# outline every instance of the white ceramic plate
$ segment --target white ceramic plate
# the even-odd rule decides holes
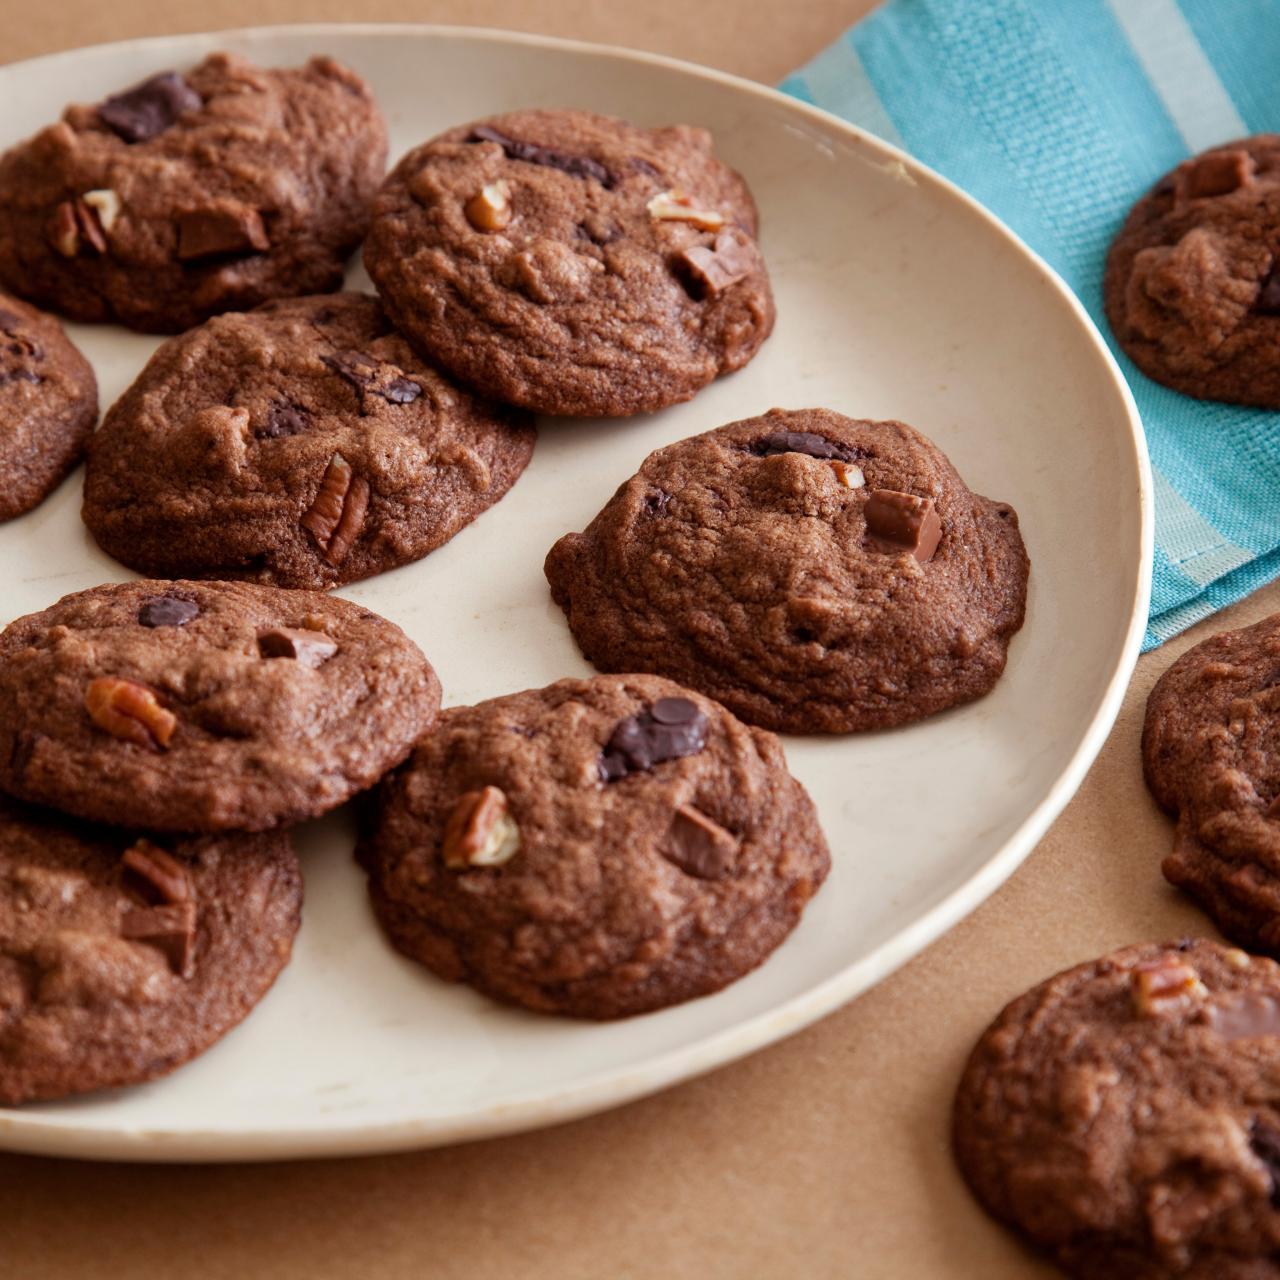
[[[1013,871],[1073,793],[1112,725],[1146,619],[1151,538],[1150,480],[1137,410],[1101,339],[1061,282],[989,214],[909,158],[832,117],[746,81],[653,56],[495,32],[330,25],[167,38],[93,48],[0,68],[0,144],[10,144],[57,116],[68,94],[89,102],[160,69],[189,65],[214,48],[241,50],[265,65],[295,64],[318,51],[338,56],[371,81],[391,123],[393,158],[438,130],[479,116],[531,105],[587,107],[649,124],[692,121],[713,129],[720,156],[745,173],[757,197],[778,309],[777,331],[749,368],[706,389],[692,403],[635,421],[546,423],[529,470],[499,506],[426,560],[343,591],[403,625],[438,667],[448,703],[466,703],[586,671],[540,572],[544,552],[563,531],[580,528],[652,448],[770,407],[830,406],[856,416],[905,418],[941,444],[974,490],[1015,504],[1033,563],[1027,625],[1012,646],[1007,674],[986,700],[908,728],[860,737],[787,741],[789,763],[815,797],[834,853],[832,874],[795,933],[759,971],[715,997],[614,1025],[590,1025],[506,1011],[393,955],[375,927],[351,853],[350,818],[343,812],[297,831],[307,879],[305,918],[291,966],[251,1018],[202,1058],[152,1086],[0,1113],[0,1146],[42,1152],[133,1159],[253,1159],[364,1152],[439,1143],[545,1124],[620,1103],[715,1066],[793,1032],[874,984],[971,910]],[[78,520],[78,474],[33,514],[0,528],[4,620],[48,605],[64,593],[128,575],[93,546]],[[114,328],[72,328],[99,372],[104,406],[126,386],[156,343]]]

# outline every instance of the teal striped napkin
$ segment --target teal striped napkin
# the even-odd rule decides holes
[[[1110,340],[1102,309],[1101,280],[1107,246],[1133,201],[1161,175],[1191,153],[1238,136],[1280,129],[1280,0],[891,0],[783,83],[783,90],[855,122],[941,172],[988,206],[1062,275]],[[1151,648],[1280,574],[1280,414],[1199,402],[1147,380],[1112,343],[1145,422],[1155,480],[1156,538],[1152,606],[1144,647]]]

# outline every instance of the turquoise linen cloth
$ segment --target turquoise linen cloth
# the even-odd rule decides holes
[[[1192,153],[1242,135],[1280,129],[1280,0],[891,0],[783,83],[783,90],[860,125],[947,176],[997,214],[1065,279],[1111,342],[1102,307],[1101,281],[1107,247],[1131,205],[1159,176]],[[1151,648],[1280,574],[1280,414],[1193,400],[1151,382],[1112,344],[1145,423],[1154,476],[1156,541],[1151,612],[1144,647]]]

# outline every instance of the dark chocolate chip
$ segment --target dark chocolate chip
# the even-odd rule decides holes
[[[395,404],[408,404],[416,400],[422,393],[422,386],[417,382],[405,377],[396,377],[378,392],[389,402]]]
[[[359,391],[363,392],[375,378],[379,367],[379,362],[368,354],[354,350],[343,350],[321,357],[322,362]]]
[[[1280,315],[1280,268],[1273,266],[1267,277],[1263,280],[1253,307],[1255,313],[1265,315]]]
[[[616,781],[632,773],[646,771],[659,763],[701,752],[705,745],[709,724],[706,716],[692,703],[684,698],[661,699],[654,706],[624,719],[617,724],[598,762],[599,775],[604,782]],[[687,715],[682,705],[694,708],[691,717],[664,722],[653,714],[659,704],[665,704],[663,714],[668,717]]]
[[[660,489],[654,493],[648,494],[644,500],[644,510],[646,515],[654,518],[667,516],[669,505],[672,500],[673,495]]]
[[[688,699],[679,697],[666,697],[656,701],[650,708],[650,714],[657,723],[665,725],[680,725],[695,722],[701,713],[695,703]]]
[[[195,602],[179,597],[166,595],[148,598],[139,609],[138,620],[141,625],[151,628],[184,626],[199,615],[201,609]]]
[[[864,510],[868,540],[875,549],[891,552],[908,551],[921,564],[931,560],[941,540],[942,527],[933,499],[896,491],[879,489],[870,491]]]
[[[511,138],[489,126],[481,125],[473,129],[467,140],[471,142],[489,141],[500,145],[508,158],[560,170],[571,175],[595,180],[609,190],[614,184],[614,178],[604,166],[594,159]]]
[[[127,143],[133,144],[154,138],[167,129],[186,111],[200,107],[203,101],[179,73],[170,71],[153,76],[121,94],[106,99],[98,108],[98,116],[113,132]]]
[[[722,878],[732,867],[740,846],[739,839],[692,805],[682,805],[675,811],[671,826],[658,850],[665,858],[687,874],[702,879],[713,880]]]
[[[272,439],[294,436],[307,430],[310,425],[310,417],[305,409],[290,402],[276,402],[268,410],[266,420],[255,432],[256,437],[262,439]]]
[[[1280,1128],[1270,1117],[1256,1116],[1250,1128],[1250,1148],[1266,1168],[1271,1178],[1270,1202],[1275,1207],[1280,1208]]]
[[[814,433],[802,432],[782,432],[768,435],[752,441],[747,447],[749,452],[760,457],[769,457],[791,452],[803,454],[818,459],[851,462],[868,457],[867,451],[855,446],[848,446],[834,442]]]

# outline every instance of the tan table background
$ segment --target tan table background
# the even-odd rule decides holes
[[[1171,834],[1140,783],[1138,744],[1144,696],[1162,669],[1197,637],[1280,610],[1278,584],[1142,661],[1115,731],[1077,797],[1020,871],[981,909],[893,978],[815,1027],[734,1066],[618,1111],[548,1131],[445,1150],[360,1160],[257,1166],[167,1167],[100,1165],[0,1156],[0,1274],[17,1278],[106,1277],[320,1280],[352,1276],[446,1280],[606,1280],[635,1277],[997,1280],[1054,1275],[980,1216],[953,1170],[945,1143],[950,1093],[972,1039],[1009,997],[1058,969],[1126,942],[1208,930],[1207,922],[1163,884],[1157,869]],[[869,0],[440,0],[204,0],[199,5],[162,0],[0,0],[0,61],[134,35],[302,20],[415,20],[503,26],[658,50],[773,83],[871,7]]]

